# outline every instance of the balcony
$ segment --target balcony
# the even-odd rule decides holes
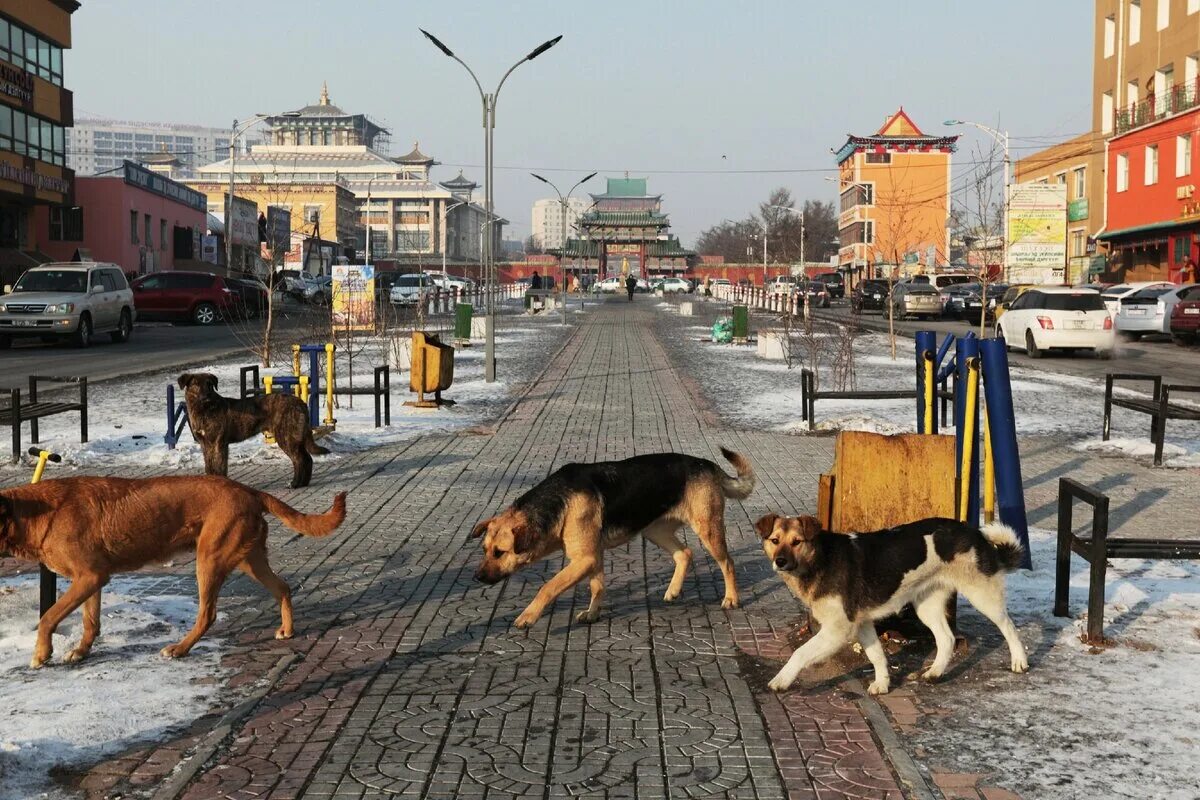
[[[1129,131],[1164,119],[1200,106],[1200,78],[1189,84],[1173,85],[1163,97],[1157,97],[1153,95],[1114,113],[1113,135],[1120,135]]]

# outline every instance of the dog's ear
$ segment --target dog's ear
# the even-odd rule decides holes
[[[185,373],[180,375],[177,382],[180,389],[186,389],[192,380],[193,376],[191,373]]]
[[[526,523],[522,523],[513,528],[513,534],[514,538],[513,551],[516,553],[524,553],[532,549],[537,540],[537,536]]]
[[[773,531],[776,521],[780,518],[776,514],[767,514],[756,521],[755,528],[761,538],[765,539],[769,537]]]
[[[206,382],[210,385],[211,389],[215,392],[218,386],[218,378],[214,375],[210,374],[206,374],[204,377]]]
[[[821,526],[816,517],[810,516],[802,516],[798,518],[801,538],[808,540],[816,538],[821,533]]]
[[[490,518],[481,521],[474,526],[469,537],[471,539],[477,539],[484,535],[488,529],[491,523],[494,518]]]

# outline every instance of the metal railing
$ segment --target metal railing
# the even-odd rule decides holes
[[[1141,127],[1191,109],[1200,105],[1200,77],[1190,83],[1174,85],[1162,95],[1153,94],[1135,103],[1114,112],[1114,135],[1120,135],[1136,128]]]

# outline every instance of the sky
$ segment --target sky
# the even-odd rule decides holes
[[[900,2],[777,0],[730,2],[645,0],[417,3],[382,0],[306,3],[277,0],[85,0],[73,19],[73,48],[65,57],[66,85],[75,92],[75,115],[227,126],[234,120],[315,103],[325,80],[333,102],[350,113],[369,113],[391,130],[391,153],[400,156],[416,142],[439,162],[434,179],[449,180],[461,169],[482,183],[483,139],[479,94],[466,71],[427,42],[417,29],[427,28],[469,64],[489,91],[509,67],[542,42],[561,33],[561,43],[511,74],[498,100],[495,140],[497,211],[512,222],[505,238],[528,237],[532,202],[554,194],[528,174],[536,170],[565,190],[593,170],[601,172],[581,191],[603,192],[605,176],[647,177],[685,245],[711,224],[747,216],[775,187],[787,187],[800,200],[836,200],[833,155],[848,133],[871,134],[901,105],[926,133],[948,132],[941,121],[952,117],[1006,128],[1013,137],[1013,159],[1090,129],[1093,4],[1084,0],[907,0]],[[991,142],[974,129],[956,128],[965,135],[954,160],[959,173]]]

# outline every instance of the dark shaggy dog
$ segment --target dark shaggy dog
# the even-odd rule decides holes
[[[210,373],[186,373],[179,377],[178,384],[185,392],[188,419],[193,435],[202,448],[206,474],[227,476],[229,444],[243,441],[265,431],[270,431],[282,451],[291,459],[293,466],[292,489],[307,486],[311,480],[313,462],[311,456],[330,452],[315,443],[309,423],[308,409],[300,399],[289,393],[279,393],[244,399],[225,398],[217,393],[218,378]]]
[[[588,608],[577,615],[577,621],[590,623],[597,620],[604,592],[603,558],[605,549],[624,544],[639,533],[671,555],[676,567],[664,599],[671,602],[679,596],[693,554],[677,537],[678,528],[689,524],[721,568],[725,585],[724,608],[737,608],[739,599],[733,565],[726,546],[724,516],[725,498],[744,499],[752,492],[756,478],[746,457],[722,448],[723,456],[735,466],[737,478],[729,477],[713,461],[672,453],[645,455],[621,461],[566,465],[522,496],[498,516],[477,523],[470,536],[483,539],[484,559],[476,574],[477,580],[493,585],[520,569],[561,549],[569,563],[544,586],[514,624],[519,628],[531,626],[557,597],[585,578],[590,578],[591,601]]]
[[[805,668],[833,656],[853,639],[858,641],[874,667],[875,679],[868,688],[871,694],[884,694],[891,688],[887,659],[872,622],[895,614],[911,602],[920,620],[934,633],[937,651],[934,661],[923,677],[931,680],[942,676],[951,659],[955,639],[944,614],[950,594],[957,591],[998,627],[1009,645],[1012,672],[1022,673],[1028,669],[1026,653],[1005,608],[1005,574],[1019,567],[1023,550],[1012,528],[995,522],[978,529],[951,519],[931,518],[872,533],[851,535],[823,532],[814,516],[788,518],[770,514],[755,523],[773,568],[820,625],[820,631],[798,649],[768,685],[777,692],[788,688]]]
[[[31,667],[40,668],[52,654],[52,635],[59,622],[83,605],[82,641],[62,660],[75,662],[87,656],[100,628],[100,592],[112,574],[133,571],[183,552],[195,552],[199,607],[194,627],[181,641],[162,650],[164,657],[183,657],[214,622],[218,592],[229,574],[237,568],[267,588],[280,604],[281,622],[275,638],[285,639],[294,635],[290,587],[271,570],[266,550],[268,527],[263,514],[272,514],[293,530],[310,537],[326,536],[339,527],[345,518],[345,493],[336,494],[331,508],[323,514],[302,514],[271,495],[220,477],[175,476],[136,480],[106,477],[65,478],[0,490],[0,550],[30,562],[41,562],[71,580],[70,586],[40,620]]]

